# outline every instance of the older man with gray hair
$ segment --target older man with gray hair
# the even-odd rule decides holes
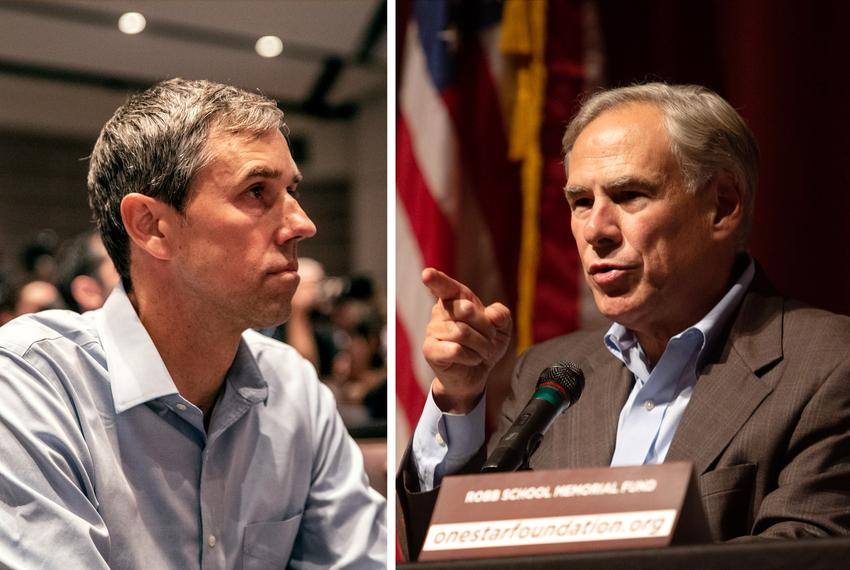
[[[283,115],[273,100],[238,88],[205,81],[173,79],[131,97],[105,125],[92,153],[88,180],[90,203],[104,244],[122,280],[101,309],[83,314],[52,310],[12,321],[0,330],[0,566],[11,568],[383,568],[386,564],[385,501],[368,486],[360,453],[342,423],[329,390],[318,382],[314,368],[292,348],[250,330],[286,321],[298,282],[298,243],[317,231],[299,204],[297,188],[302,177],[289,150]]]
[[[530,464],[534,469],[636,465],[686,460],[693,463],[710,529],[716,540],[755,537],[785,538],[850,534],[850,356],[850,320],[780,297],[747,251],[757,179],[757,146],[753,135],[737,112],[717,94],[703,87],[654,83],[604,91],[589,98],[568,127],[563,140],[572,231],[581,259],[584,276],[600,312],[614,323],[606,330],[583,331],[550,340],[526,351],[515,367],[511,396],[503,405],[499,428],[490,441],[491,447],[507,429],[532,394],[541,371],[560,360],[574,360],[585,372],[586,386],[579,402],[555,421]],[[443,475],[480,468],[485,453],[483,403],[488,373],[509,345],[511,314],[501,303],[485,306],[466,286],[433,269],[426,269],[422,279],[436,297],[423,351],[436,376],[398,481],[413,556],[420,546],[425,524],[416,514],[429,510]]]

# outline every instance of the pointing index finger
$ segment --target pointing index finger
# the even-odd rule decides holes
[[[432,268],[426,268],[422,273],[422,281],[429,289],[434,296],[443,301],[450,301],[456,299],[466,299],[479,301],[469,288],[439,270]]]

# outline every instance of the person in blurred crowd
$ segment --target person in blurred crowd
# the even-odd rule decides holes
[[[30,280],[22,283],[12,289],[11,294],[11,301],[13,308],[13,313],[15,317],[45,310],[66,308],[59,291],[56,286],[49,282],[38,280]]]
[[[92,152],[88,179],[89,199],[100,235],[122,281],[101,309],[82,314],[54,311],[17,319],[0,329],[0,566],[15,568],[331,568],[384,568],[386,564],[385,502],[368,484],[359,450],[344,428],[330,391],[318,381],[314,368],[293,349],[250,329],[275,326],[288,318],[298,281],[298,243],[316,233],[315,226],[299,205],[297,189],[302,177],[290,153],[283,116],[274,101],[255,93],[213,82],[172,79],[133,96],[107,121]]]
[[[332,320],[334,327],[334,338],[337,351],[333,363],[333,372],[327,380],[334,392],[342,413],[348,425],[362,428],[386,420],[386,383],[387,377],[384,339],[385,321],[382,311],[375,299],[375,287],[370,277],[354,276],[345,281],[334,301]]]
[[[324,352],[321,348],[323,340],[315,325],[315,317],[320,299],[320,286],[325,277],[324,268],[318,261],[308,258],[302,258],[299,262],[298,272],[300,279],[299,287],[293,297],[291,304],[292,308],[290,318],[283,324],[282,339],[293,347],[313,364],[321,374],[322,366],[321,358]]]
[[[328,282],[335,282],[337,278],[326,279],[322,263],[310,258],[300,258],[298,272],[300,280],[298,288],[293,298],[290,318],[280,326],[259,329],[261,333],[286,343],[293,347],[316,367],[320,379],[324,380],[330,376],[336,349],[333,338],[332,325],[330,318],[330,300],[325,290]]]
[[[27,279],[38,280],[53,283],[55,279],[56,269],[56,253],[58,238],[56,232],[51,229],[43,229],[37,233],[35,237],[27,242],[20,253],[20,262]]]
[[[14,303],[12,299],[12,287],[7,281],[3,280],[0,283],[0,327],[15,317],[14,310]]]
[[[776,292],[747,250],[757,175],[757,149],[754,136],[736,111],[716,93],[698,86],[671,86],[657,83],[603,91],[588,99],[568,127],[563,140],[571,225],[586,279],[600,313],[615,323],[607,330],[583,331],[549,340],[526,351],[515,367],[511,397],[503,404],[500,426],[490,441],[495,444],[530,398],[542,370],[562,360],[573,360],[583,369],[587,382],[579,401],[555,421],[530,463],[533,468],[601,467],[692,461],[709,526],[715,540],[850,535],[850,319],[785,299]],[[484,460],[484,392],[491,367],[507,349],[511,332],[511,313],[500,302],[485,306],[471,290],[437,270],[425,269],[423,280],[437,298],[422,349],[436,375],[398,483],[413,556],[419,550],[437,487],[444,475],[479,468]]]
[[[83,312],[100,308],[112,290],[118,283],[120,278],[107,252],[99,235],[95,232],[86,232],[73,239],[60,250],[57,266],[57,286],[67,308],[77,312]]]

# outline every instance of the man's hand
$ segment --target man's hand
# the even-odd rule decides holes
[[[422,281],[437,299],[427,328],[423,349],[424,356],[436,374],[432,387],[435,403],[444,412],[466,414],[474,408],[484,391],[489,372],[504,354],[509,344],[512,327],[510,310],[500,302],[485,306],[469,288],[436,269],[426,268],[422,274]]]

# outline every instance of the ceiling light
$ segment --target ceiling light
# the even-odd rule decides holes
[[[279,37],[270,35],[268,36],[264,36],[258,39],[255,45],[256,52],[262,57],[271,58],[275,57],[281,54],[283,49],[283,42]]]
[[[119,30],[126,34],[137,34],[143,31],[146,26],[146,20],[144,16],[137,12],[127,12],[120,16],[118,23]]]

